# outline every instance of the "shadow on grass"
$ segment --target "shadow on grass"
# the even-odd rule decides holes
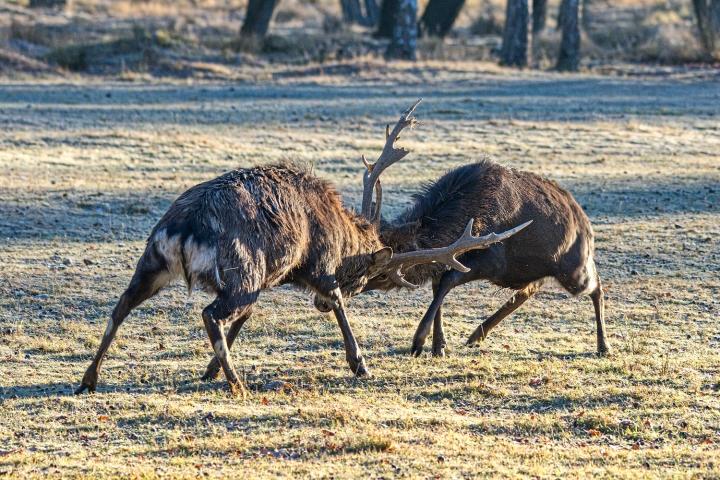
[[[495,118],[535,119],[545,121],[596,121],[598,117],[625,118],[629,116],[714,116],[720,114],[716,99],[716,82],[709,80],[690,83],[670,80],[659,82],[640,79],[584,78],[525,79],[500,82],[495,79],[479,79],[471,83],[435,82],[429,86],[423,83],[405,85],[403,95],[392,89],[378,88],[374,85],[335,86],[311,84],[298,85],[188,86],[72,85],[48,86],[0,84],[0,98],[5,106],[3,116],[10,118],[26,116],[27,105],[34,106],[44,122],[63,119],[68,123],[101,124],[247,124],[260,122],[313,121],[327,117],[351,119],[355,117],[383,118],[390,112],[399,111],[421,96],[427,98],[423,116],[427,119],[469,120],[474,121]],[[142,107],[142,116],[136,113]]]
[[[200,380],[201,373],[197,373],[197,378],[170,383],[164,382],[155,384],[151,383],[128,382],[121,384],[106,383],[100,382],[95,393],[90,394],[86,392],[77,396],[78,399],[88,395],[98,395],[118,393],[128,393],[141,395],[172,392],[182,394],[201,392],[229,391],[226,383],[218,381],[205,382]],[[43,383],[32,385],[23,385],[0,388],[0,401],[12,399],[26,399],[68,396],[72,397],[76,388],[80,385],[81,375],[79,375],[76,383],[61,382],[51,383]]]

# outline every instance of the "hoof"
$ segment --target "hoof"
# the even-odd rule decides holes
[[[367,378],[371,376],[365,364],[364,359],[361,358],[360,360],[355,362],[351,362],[351,368],[356,378]]]
[[[445,348],[443,347],[439,347],[441,348],[433,348],[432,352],[432,356],[435,357],[441,358],[446,356]]]
[[[243,382],[239,381],[228,382],[229,387],[231,396],[238,398],[246,398],[247,394],[247,390]]]
[[[466,343],[467,346],[474,346],[485,340],[485,337],[481,335],[483,334],[473,333],[468,339]]]
[[[605,357],[610,356],[612,355],[612,351],[609,347],[605,346],[606,347],[600,348],[598,349],[597,354],[600,357]]]
[[[424,341],[416,340],[414,340],[412,345],[411,348],[411,355],[414,357],[418,357],[423,353]]]
[[[74,391],[74,395],[79,395],[86,391],[87,389],[88,393],[95,393],[96,387],[95,385],[85,384],[87,383],[83,383]]]
[[[210,381],[214,380],[218,377],[220,370],[220,365],[215,358],[208,365],[205,372],[200,379],[203,381]]]
[[[96,389],[98,375],[93,365],[91,365],[85,373],[81,382],[81,385],[75,390],[74,394],[77,395],[82,394],[86,390],[90,393],[94,393]]]

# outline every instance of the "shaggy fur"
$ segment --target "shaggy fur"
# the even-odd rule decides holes
[[[233,389],[239,383],[230,363],[228,350],[243,323],[248,318],[261,290],[280,284],[291,283],[317,293],[316,306],[334,310],[343,333],[348,361],[355,374],[366,374],[365,366],[344,313],[343,299],[361,291],[367,282],[369,270],[387,261],[389,249],[383,250],[376,227],[343,207],[339,195],[330,184],[294,165],[277,165],[231,171],[217,178],[190,188],[175,201],[151,232],[130,284],[115,308],[96,356],[86,373],[78,392],[96,389],[98,367],[120,324],[132,310],[177,277],[183,277],[189,288],[198,287],[216,295],[216,300],[203,311],[203,319],[217,357],[207,369],[205,378],[213,378],[222,366]],[[228,323],[230,327],[226,337],[222,327]]]
[[[554,182],[532,173],[510,169],[488,160],[454,169],[435,182],[427,185],[415,197],[414,203],[391,224],[382,224],[381,235],[382,242],[399,252],[446,245],[458,236],[470,218],[474,218],[474,233],[479,235],[507,230],[527,221],[534,221],[529,227],[510,238],[487,249],[469,252],[458,259],[472,270],[468,273],[450,271],[439,265],[425,265],[412,268],[405,275],[410,282],[417,284],[432,282],[436,296],[429,312],[435,319],[435,330],[439,343],[434,342],[434,352],[441,355],[444,342],[440,309],[442,298],[454,286],[478,279],[488,280],[496,285],[533,295],[545,278],[553,277],[572,295],[590,294],[595,304],[598,327],[598,350],[605,353],[608,349],[604,336],[601,288],[593,259],[594,239],[590,221],[571,194]],[[484,339],[490,329],[503,317],[519,306],[523,300],[508,312],[500,311],[479,329],[471,340]],[[430,327],[426,315],[416,335],[413,351],[418,354]],[[378,277],[369,283],[365,290],[396,288],[386,277]]]

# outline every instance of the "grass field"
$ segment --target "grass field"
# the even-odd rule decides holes
[[[369,477],[452,478],[481,476],[536,477],[716,478],[720,476],[720,120],[720,87],[715,79],[671,78],[654,79],[469,72],[463,65],[429,66],[395,71],[396,84],[380,84],[374,76],[306,78],[258,84],[3,83],[0,92],[0,473],[19,478],[120,476],[125,477]],[[341,336],[334,319],[314,311],[306,294],[284,288],[265,292],[232,351],[237,367],[245,373],[252,394],[244,400],[231,398],[223,380],[203,384],[198,380],[212,354],[199,314],[210,298],[176,284],[135,311],[122,327],[102,371],[97,395],[71,396],[95,350],[115,301],[129,280],[147,234],[171,202],[184,189],[234,167],[289,160],[311,164],[318,174],[335,182],[349,205],[357,205],[361,191],[361,153],[376,156],[383,142],[383,126],[419,96],[426,98],[417,115],[424,124],[401,140],[414,153],[385,173],[385,206],[390,215],[405,206],[421,182],[436,178],[447,169],[488,155],[505,164],[547,175],[572,190],[595,224],[598,267],[606,285],[610,358],[596,358],[592,304],[588,298],[571,299],[559,290],[547,289],[502,323],[479,349],[464,347],[466,336],[511,294],[480,282],[453,290],[445,304],[450,354],[448,358],[409,357],[411,335],[431,296],[429,290],[357,297],[349,303],[350,317],[373,377],[355,380],[345,364]]]

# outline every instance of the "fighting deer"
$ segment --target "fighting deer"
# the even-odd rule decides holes
[[[216,296],[203,311],[202,318],[216,358],[207,366],[204,379],[214,378],[222,367],[232,394],[245,393],[228,351],[244,322],[248,319],[261,291],[279,284],[293,284],[315,292],[317,309],[333,311],[343,336],[347,362],[357,376],[367,375],[367,368],[345,313],[344,300],[362,291],[368,280],[382,274],[401,282],[403,269],[429,262],[439,262],[450,267],[468,270],[454,258],[472,249],[484,248],[515,233],[515,228],[501,234],[476,237],[468,230],[455,241],[439,248],[395,254],[381,243],[376,220],[380,215],[369,210],[358,215],[342,206],[339,194],[329,183],[295,165],[277,165],[235,170],[190,188],[177,199],[153,229],[129,285],[114,308],[99,347],[76,392],[95,391],[100,365],[120,326],[129,313],[181,275],[190,289],[196,286]],[[392,132],[388,134],[378,164],[391,164],[407,155],[408,151],[393,145],[403,129],[414,124],[414,106],[403,114]]]
[[[532,219],[533,225],[504,242],[494,244],[487,249],[468,252],[458,259],[470,270],[448,270],[444,265],[428,263],[406,270],[402,286],[413,288],[428,282],[432,284],[434,298],[416,330],[411,349],[412,355],[419,356],[432,325],[433,329],[432,354],[443,357],[446,346],[441,309],[445,297],[454,287],[476,280],[487,280],[501,287],[515,290],[511,298],[476,329],[467,342],[469,346],[485,339],[490,331],[538,291],[548,278],[553,278],[572,295],[588,294],[594,304],[598,354],[607,354],[610,349],[605,334],[604,311],[604,295],[594,261],[594,237],[589,219],[570,193],[554,182],[529,172],[519,171],[486,160],[456,168],[427,186],[414,197],[414,203],[390,223],[383,222],[380,233],[381,241],[396,252],[407,252],[445,244],[462,230],[469,220],[474,221],[474,233],[480,235],[495,230],[502,230]],[[364,291],[376,289],[387,290],[398,287],[399,282],[384,274],[369,280]],[[382,197],[379,179],[382,170],[366,162],[364,184],[376,185],[376,198]],[[370,203],[372,192],[367,189],[363,204]]]

